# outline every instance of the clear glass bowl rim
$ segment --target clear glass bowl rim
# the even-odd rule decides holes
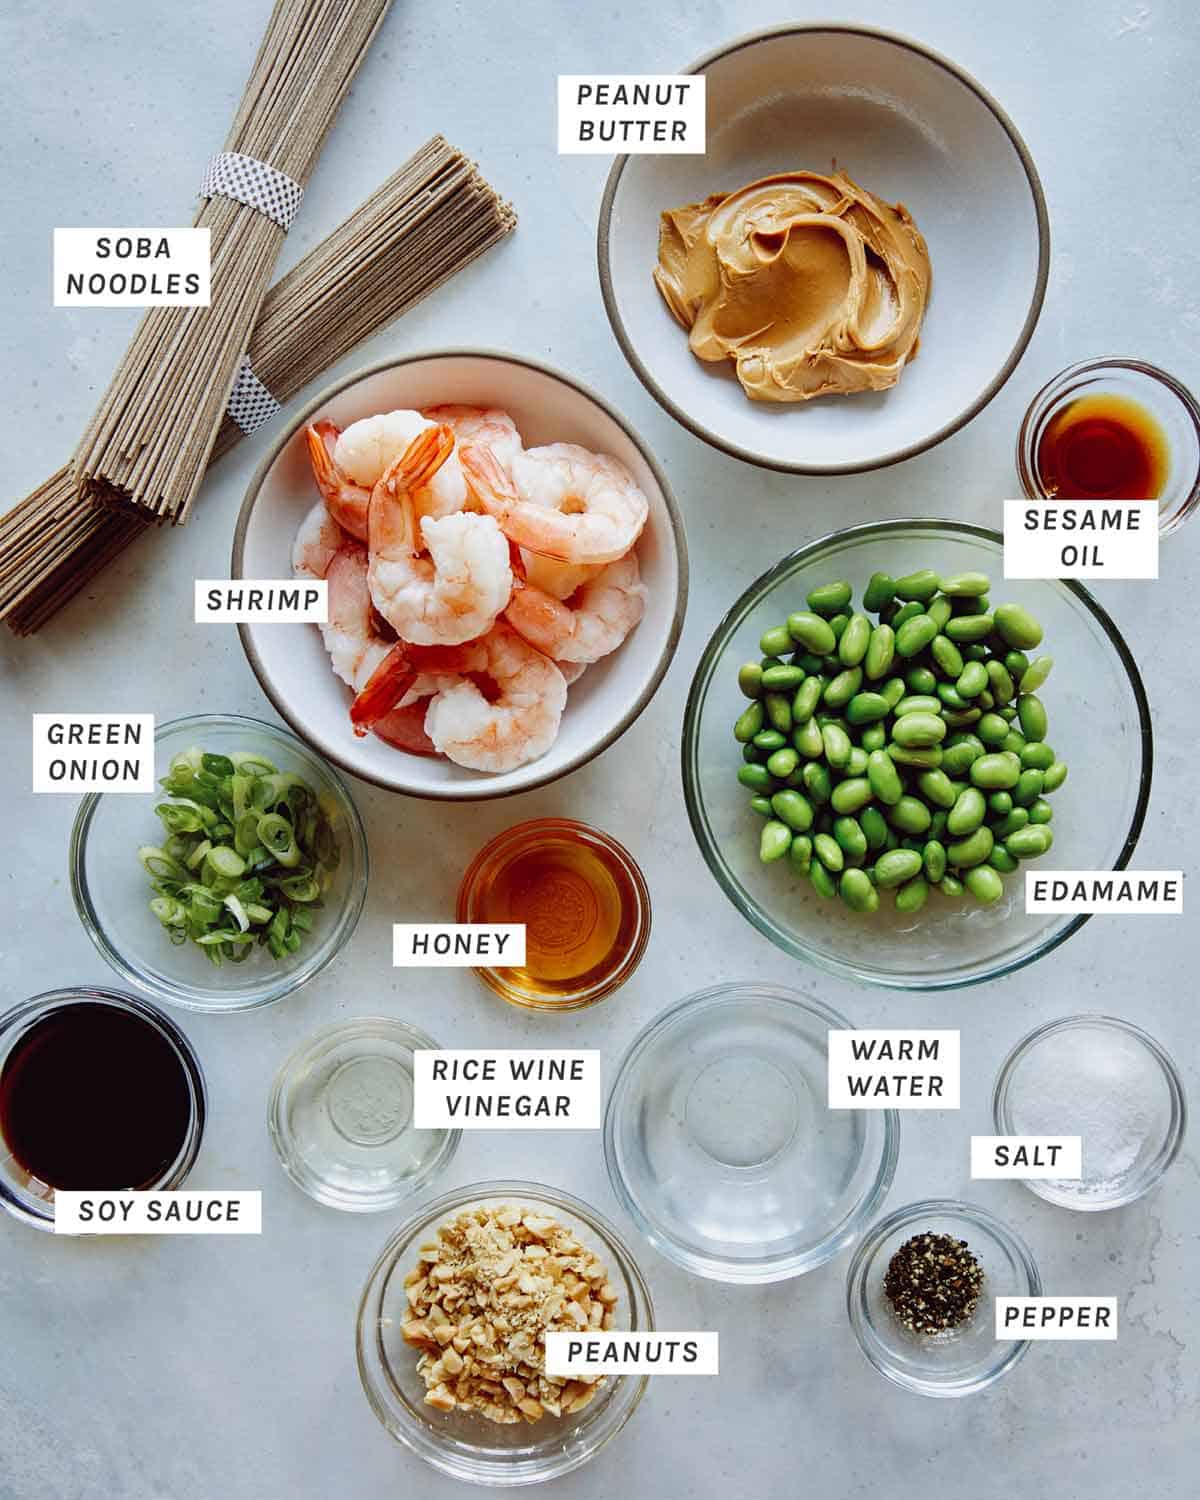
[[[451,1162],[461,1142],[462,1130],[445,1130],[443,1146],[419,1174],[401,1184],[393,1193],[364,1203],[330,1189],[291,1148],[291,1136],[287,1129],[283,1110],[284,1092],[299,1064],[311,1062],[318,1051],[338,1039],[367,1034],[370,1028],[382,1027],[411,1049],[438,1050],[438,1042],[402,1018],[378,1015],[363,1015],[328,1025],[308,1035],[286,1056],[276,1072],[268,1099],[266,1124],[280,1164],[288,1179],[317,1203],[343,1211],[364,1213],[389,1210],[423,1190]]]
[[[799,992],[770,982],[732,981],[692,993],[660,1012],[635,1036],[618,1065],[608,1097],[604,1118],[603,1143],[606,1169],[614,1194],[648,1243],[666,1258],[691,1274],[728,1284],[763,1285],[793,1278],[820,1267],[857,1240],[890,1191],[898,1160],[900,1132],[899,1114],[894,1110],[879,1111],[883,1118],[883,1140],[878,1170],[859,1202],[826,1239],[808,1253],[758,1265],[738,1266],[684,1250],[647,1217],[630,1193],[618,1164],[615,1141],[618,1095],[631,1067],[653,1039],[686,1010],[709,1008],[728,1001],[732,996],[755,992],[777,1002],[800,1009],[826,1023],[829,1029],[852,1029],[852,1023],[834,1009]]]
[[[524,1179],[496,1179],[472,1183],[450,1191],[414,1210],[391,1236],[372,1265],[359,1300],[356,1322],[356,1359],[362,1389],[375,1416],[394,1439],[436,1469],[459,1480],[491,1487],[515,1487],[558,1478],[585,1464],[625,1427],[640,1403],[648,1384],[649,1376],[614,1377],[630,1384],[633,1394],[616,1425],[592,1444],[561,1451],[538,1472],[508,1473],[505,1461],[456,1461],[435,1438],[403,1424],[374,1390],[367,1359],[372,1317],[369,1305],[381,1277],[390,1275],[405,1244],[411,1243],[416,1234],[477,1201],[507,1197],[540,1203],[573,1216],[588,1227],[620,1263],[641,1304],[638,1320],[631,1325],[640,1331],[654,1332],[655,1318],[651,1294],[636,1260],[616,1228],[599,1212],[566,1191]]]
[[[852,963],[820,957],[779,928],[747,898],[725,868],[715,841],[710,835],[699,789],[697,750],[700,713],[720,656],[731,636],[759,600],[810,559],[834,546],[915,529],[975,538],[1003,547],[1001,533],[974,524],[935,518],[900,518],[861,524],[831,532],[790,553],[751,583],[718,621],[700,657],[686,701],[681,739],[681,758],[685,805],[694,836],[713,877],[741,915],[782,950],[838,977],[885,988],[925,991],[965,988],[1010,974],[1054,950],[1088,921],[1090,914],[1077,914],[1025,954],[966,976],[883,978],[855,967]],[[1138,791],[1132,819],[1113,869],[1124,869],[1131,858],[1143,826],[1150,796],[1153,766],[1153,735],[1147,694],[1134,658],[1111,617],[1088,590],[1075,580],[1055,580],[1061,588],[1076,596],[1099,624],[1121,662],[1137,707],[1142,755]]]
[[[1008,1092],[1018,1064],[1041,1042],[1053,1034],[1087,1026],[1112,1028],[1134,1038],[1143,1045],[1161,1068],[1172,1101],[1172,1119],[1159,1151],[1127,1191],[1116,1197],[1094,1202],[1074,1202],[1047,1190],[1048,1184],[1038,1179],[1020,1179],[1024,1186],[1048,1202],[1079,1211],[1103,1211],[1124,1206],[1139,1199],[1156,1186],[1178,1156],[1186,1134],[1188,1117],[1186,1094],[1176,1065],[1162,1044],[1141,1027],[1122,1018],[1096,1011],[1076,1013],[1038,1026],[1021,1038],[1008,1053],[997,1075],[992,1098],[992,1111],[997,1134],[1014,1134],[1008,1107]]]
[[[206,1082],[200,1061],[188,1038],[164,1011],[147,999],[103,986],[85,984],[57,988],[42,992],[16,1004],[0,1015],[0,1040],[17,1025],[27,1029],[55,1010],[74,1003],[107,1004],[135,1013],[164,1035],[176,1052],[188,1080],[192,1103],[187,1135],[178,1155],[170,1167],[154,1184],[154,1190],[170,1190],[180,1187],[192,1170],[201,1147],[208,1110]],[[38,1229],[53,1233],[54,1213],[39,1214],[17,1199],[0,1175],[0,1205],[17,1219]]]
[[[97,950],[121,977],[152,999],[188,1010],[209,1013],[241,1012],[275,1003],[302,987],[324,970],[345,947],[355,930],[365,902],[369,877],[369,850],[362,818],[343,778],[317,751],[285,727],[244,715],[213,713],[184,716],[155,724],[155,746],[167,733],[190,727],[200,734],[204,727],[243,730],[248,734],[276,739],[304,759],[317,763],[335,791],[346,818],[349,837],[361,874],[347,892],[345,905],[335,921],[324,957],[314,962],[314,956],[248,999],[229,991],[229,999],[203,999],[190,989],[186,993],[145,974],[136,959],[116,946],[103,926],[93,906],[86,873],[87,842],[96,811],[105,793],[86,793],[80,801],[70,836],[69,867],[71,892],[78,917]]]
[[[524,820],[496,834],[473,857],[462,877],[456,899],[456,921],[472,921],[474,886],[487,858],[496,856],[535,827],[550,834],[566,831],[600,845],[616,858],[629,877],[637,896],[638,932],[635,942],[618,968],[601,982],[588,988],[552,997],[545,997],[524,991],[504,981],[495,968],[475,968],[473,972],[485,987],[513,1005],[540,1012],[568,1011],[582,1009],[608,997],[628,981],[641,963],[649,941],[652,924],[652,905],[648,884],[637,860],[619,840],[598,827],[572,818],[550,816]]]
[[[998,1357],[985,1373],[968,1382],[949,1385],[900,1373],[866,1336],[866,1330],[874,1327],[865,1299],[867,1273],[880,1246],[895,1230],[942,1216],[960,1218],[983,1229],[1006,1247],[1024,1271],[1029,1286],[1025,1295],[1038,1296],[1042,1293],[1041,1277],[1032,1253],[1022,1238],[988,1210],[962,1200],[943,1198],[923,1200],[901,1207],[874,1224],[855,1249],[847,1272],[846,1301],[848,1317],[862,1352],[873,1367],[888,1380],[908,1390],[934,1398],[958,1397],[976,1393],[1002,1377],[1022,1359],[1029,1348],[1030,1340],[996,1341]]]
[[[1060,371],[1043,384],[1032,398],[1021,421],[1016,440],[1016,468],[1023,492],[1031,499],[1047,498],[1037,479],[1037,464],[1033,444],[1034,435],[1040,431],[1042,419],[1055,408],[1071,382],[1083,376],[1111,370],[1128,370],[1157,382],[1174,396],[1195,430],[1200,447],[1200,405],[1189,389],[1176,377],[1150,362],[1131,357],[1103,356],[1076,362]],[[1179,528],[1200,503],[1200,463],[1187,494],[1168,515],[1159,518],[1159,535],[1167,535]]]

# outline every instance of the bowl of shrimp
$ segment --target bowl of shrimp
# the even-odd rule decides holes
[[[329,587],[326,624],[241,624],[238,630],[250,665],[273,706],[299,735],[342,769],[384,788],[437,800],[481,800],[531,790],[578,768],[609,746],[632,724],[653,696],[674,654],[687,602],[687,561],[682,520],[664,475],[641,439],[605,401],[572,378],[547,366],[500,351],[449,350],[390,360],[343,379],[311,401],[276,441],[251,482],[236,525],[230,576],[238,579],[323,578]]]

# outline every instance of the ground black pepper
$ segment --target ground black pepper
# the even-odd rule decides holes
[[[978,1303],[984,1279],[983,1267],[969,1249],[966,1241],[926,1231],[907,1240],[892,1257],[885,1276],[884,1290],[901,1324],[910,1331],[921,1334],[935,1334],[957,1326],[970,1319]]]

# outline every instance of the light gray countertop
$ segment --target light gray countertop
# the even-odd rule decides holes
[[[605,319],[595,273],[595,223],[607,158],[558,158],[553,142],[556,72],[670,72],[738,32],[797,16],[768,0],[709,0],[663,9],[531,1],[425,7],[397,0],[317,169],[282,264],[317,241],[435,130],[473,154],[522,216],[518,234],[344,364],[445,345],[490,344],[549,360],[589,381],[625,413],[659,456],[684,507],[691,555],[692,601],[676,661],[650,709],[603,758],[545,791],[488,806],[426,805],[355,784],[375,862],[366,910],[350,951],[305,992],[255,1015],[182,1018],[208,1073],[212,1118],[191,1186],[262,1186],[262,1238],[56,1241],[6,1219],[0,1226],[0,1497],[16,1500],[185,1500],[462,1494],[389,1440],[360,1393],[352,1349],[355,1300],[396,1215],[350,1217],[316,1206],[283,1179],[264,1128],[267,1087],[279,1061],[303,1036],[333,1019],[376,1010],[405,1016],[449,1045],[546,1045],[548,1026],[502,1006],[466,972],[394,972],[389,961],[390,921],[444,918],[468,856],[490,835],[522,818],[564,812],[602,825],[635,850],[657,901],[651,949],[635,979],[614,1001],[556,1024],[554,1039],[601,1049],[609,1072],[636,1030],[670,1000],[721,979],[755,976],[796,984],[864,1024],[958,1025],[963,1043],[962,1111],[907,1114],[891,1207],[928,1195],[970,1195],[1009,1220],[1035,1249],[1047,1290],[1120,1296],[1120,1342],[1042,1344],[989,1393],[940,1404],[889,1387],[863,1360],[845,1320],[845,1255],[810,1276],[759,1290],[728,1288],[680,1274],[636,1238],[609,1191],[597,1137],[481,1131],[467,1136],[442,1186],[513,1174],[563,1186],[615,1218],[638,1250],[662,1328],[721,1330],[721,1377],[655,1382],[629,1428],[591,1464],[546,1491],[576,1500],[704,1497],[1007,1495],[1015,1485],[1072,1500],[1121,1500],[1148,1485],[1163,1500],[1195,1495],[1200,1374],[1193,1337],[1200,1197],[1191,1149],[1152,1197],[1116,1213],[1071,1216],[1012,1183],[968,1183],[967,1136],[990,1128],[990,1084],[1003,1054],[1031,1025],[1077,1009],[1101,1007],[1142,1023],[1173,1052],[1196,1089],[1195,935],[1188,919],[1097,919],[1034,968],[969,991],[924,997],[855,989],[788,960],[746,925],[708,876],[686,822],[678,768],[679,723],[692,668],[717,617],[748,582],[791,546],[845,523],[915,511],[999,524],[998,498],[1014,490],[1013,433],[1033,389],[1069,361],[1109,351],[1144,356],[1200,384],[1196,169],[1200,27],[1186,0],[1100,0],[1049,7],[1034,0],[858,0],[852,17],[908,32],[958,61],[999,98],[1024,134],[1047,189],[1054,243],[1048,299],[1032,344],[1007,387],[972,424],[931,453],[891,470],[839,480],[798,479],[751,469],[701,445],[658,408],[625,365]],[[54,225],[187,223],[199,171],[224,134],[267,13],[267,3],[16,4],[6,26],[3,315],[5,489],[15,499],[65,460],[124,346],[136,315],[50,307],[50,231]],[[186,534],[152,538],[128,554],[38,638],[3,642],[6,847],[2,932],[3,1004],[63,983],[112,979],[75,919],[65,876],[72,799],[29,795],[29,714],[36,709],[270,713],[231,630],[192,627],[192,579],[221,574],[245,481],[272,438],[265,430],[218,466]],[[1154,713],[1155,789],[1136,862],[1147,868],[1186,868],[1199,808],[1195,628],[1200,524],[1164,544],[1160,582],[1102,589],[1144,672]]]

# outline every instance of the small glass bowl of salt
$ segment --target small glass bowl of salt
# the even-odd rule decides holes
[[[1051,1022],[1029,1033],[1010,1053],[999,1072],[992,1100],[996,1132],[1006,1136],[1080,1136],[1082,1151],[1081,1177],[1023,1179],[1030,1190],[1055,1204],[1082,1211],[1109,1210],[1138,1200],[1160,1180],[1179,1152],[1186,1129],[1186,1101],[1178,1071],[1164,1048],[1144,1030],[1119,1018],[1089,1012]]]

